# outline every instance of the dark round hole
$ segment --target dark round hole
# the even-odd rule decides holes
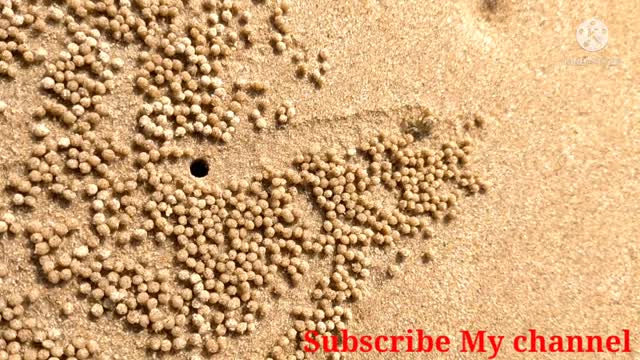
[[[190,167],[190,171],[193,176],[200,178],[204,177],[208,175],[209,169],[208,163],[203,159],[196,159],[191,163]]]

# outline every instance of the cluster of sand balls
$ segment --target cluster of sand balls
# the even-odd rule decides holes
[[[212,2],[204,2],[203,7],[209,11],[205,25],[200,22],[191,22],[185,31],[171,24],[166,31],[156,35],[144,34],[143,39],[151,47],[150,51],[140,52],[139,59],[142,69],[137,72],[136,86],[152,100],[143,107],[138,123],[146,136],[160,142],[190,134],[196,134],[228,144],[238,127],[242,114],[246,114],[259,131],[269,126],[266,118],[270,103],[262,97],[271,90],[268,82],[239,80],[229,81],[225,69],[225,63],[239,47],[255,43],[255,31],[250,26],[252,17],[248,10],[243,10],[237,2],[225,1],[217,5]],[[290,41],[289,29],[282,18],[290,6],[287,1],[277,2],[271,21],[277,31],[272,37],[272,42],[278,53],[284,51]],[[286,114],[276,113],[276,118],[286,120]],[[284,112],[293,107],[289,105]]]
[[[329,61],[329,54],[327,49],[321,49],[318,53],[314,63],[307,52],[301,51],[296,52],[292,57],[292,61],[296,66],[295,74],[299,78],[306,78],[318,88],[320,88],[324,86],[326,82],[325,76],[331,69],[331,65]],[[315,63],[315,67],[310,66]]]
[[[258,40],[251,11],[241,1],[202,1],[203,14],[183,23],[176,20],[180,14],[186,10],[183,3],[169,0],[117,2],[86,0],[76,0],[67,3],[69,15],[65,16],[59,8],[52,6],[47,18],[54,22],[63,22],[76,41],[56,64],[57,70],[48,65],[48,73],[42,84],[45,89],[55,91],[57,95],[65,95],[65,101],[70,96],[60,83],[61,71],[67,78],[74,67],[90,66],[93,74],[100,65],[92,64],[96,56],[87,54],[87,41],[93,49],[101,34],[108,35],[111,39],[128,43],[143,43],[145,47],[138,57],[140,68],[136,74],[135,85],[147,98],[148,102],[141,108],[138,123],[146,136],[161,142],[189,134],[201,135],[225,143],[231,141],[242,116],[253,119],[256,129],[266,128],[267,112],[272,112],[277,119],[287,119],[276,109],[271,110],[267,99],[259,98],[271,91],[268,82],[231,80],[225,66],[237,49],[255,44]],[[281,49],[291,45],[291,30],[284,17],[291,7],[290,1],[282,0],[268,4],[273,10],[269,19],[277,41],[273,42],[275,48]],[[72,98],[76,113],[86,104],[100,108],[101,96],[94,100],[99,104],[90,104],[86,96],[80,95],[84,103],[78,104],[78,96]],[[95,79],[96,92],[110,91],[111,80]],[[75,87],[86,88],[94,84],[83,84],[86,78],[81,76],[79,80],[63,80]],[[79,115],[65,111],[61,116],[65,122],[74,122]],[[107,60],[106,66],[123,67],[122,59]],[[104,113],[89,111],[86,117],[95,122]],[[99,49],[98,61],[108,58],[107,52]],[[315,82],[325,82],[319,74]],[[59,106],[54,109],[56,113],[64,111]],[[108,75],[114,69],[104,69]],[[59,66],[62,61],[67,66]]]
[[[83,183],[81,179],[93,174],[101,179],[98,183],[104,187],[111,186],[107,178],[113,178],[114,174],[110,169],[109,165],[130,152],[130,148],[115,144],[111,138],[103,139],[97,138],[96,133],[92,131],[88,131],[82,134],[73,134],[69,137],[63,136],[56,139],[51,135],[45,132],[40,141],[31,149],[31,156],[26,162],[27,177],[22,177],[14,173],[8,177],[8,188],[13,192],[12,201],[13,205],[33,208],[36,204],[39,196],[43,193],[48,193],[67,202],[73,202],[79,197]]]
[[[175,256],[180,269],[177,274],[177,285],[181,288],[179,297],[174,296],[168,305],[162,301],[158,319],[175,318],[177,312],[187,316],[184,331],[177,333],[186,335],[176,337],[173,332],[151,338],[148,345],[151,350],[167,351],[185,346],[200,347],[213,354],[224,348],[227,336],[247,334],[256,330],[256,321],[265,311],[258,301],[257,291],[273,287],[274,292],[282,292],[282,287],[274,285],[278,276],[285,274],[295,285],[308,269],[308,263],[299,256],[304,252],[300,243],[311,236],[308,230],[297,222],[302,212],[295,208],[287,179],[273,174],[266,173],[256,176],[250,181],[233,182],[228,188],[201,189],[177,179],[177,186],[169,179],[156,185],[157,196],[142,206],[152,220],[146,235],[155,238],[173,238],[179,249]],[[171,212],[172,216],[163,216],[159,209],[164,213]]]
[[[309,65],[310,61],[307,50],[296,50],[303,48],[298,40],[293,38],[291,26],[286,18],[292,7],[291,0],[278,0],[273,3],[273,10],[270,17],[270,23],[273,31],[269,37],[269,42],[273,49],[274,53],[280,55],[284,54],[289,50],[295,50],[295,52],[291,59],[296,66],[295,72],[297,77],[302,78],[308,77],[309,81],[319,88],[323,87],[326,81],[325,78],[326,73],[331,69],[328,53],[326,49],[321,49],[317,55],[317,66],[311,70]],[[249,24],[252,14],[248,11],[235,10],[234,7],[237,3],[226,1],[222,4],[227,4],[227,9],[220,15],[214,14],[215,23],[224,18],[225,12],[227,16],[226,24],[228,24],[233,16],[238,13],[238,24],[242,25],[238,32],[240,39],[245,40],[247,47],[256,43],[255,37],[255,32]],[[257,129],[262,129],[267,125],[262,117],[255,117]],[[276,113],[276,119],[282,114]],[[205,8],[213,8],[212,6],[206,7]]]
[[[351,316],[346,304],[362,297],[361,284],[369,275],[370,260],[366,256],[366,247],[393,245],[406,235],[431,234],[428,218],[439,219],[454,213],[459,199],[466,193],[470,194],[486,189],[486,183],[464,169],[471,147],[467,141],[445,143],[439,150],[409,149],[414,137],[406,135],[393,137],[381,136],[361,145],[355,155],[334,152],[301,155],[294,161],[296,168],[279,173],[266,171],[247,181],[234,181],[225,188],[202,185],[184,177],[161,172],[147,152],[136,174],[125,179],[116,179],[106,170],[97,172],[98,182],[85,182],[84,187],[76,191],[91,201],[94,230],[105,242],[90,238],[74,249],[58,250],[78,224],[53,224],[47,227],[37,222],[27,222],[25,232],[31,241],[41,271],[50,283],[55,284],[75,279],[79,282],[79,293],[92,301],[90,316],[100,317],[109,312],[153,334],[148,341],[148,350],[165,352],[199,348],[215,354],[226,346],[228,336],[247,334],[256,330],[259,317],[267,311],[259,301],[259,292],[270,290],[276,297],[286,290],[278,278],[285,277],[295,286],[308,270],[307,256],[330,256],[335,267],[333,274],[321,280],[311,295],[314,306],[294,310],[292,314],[296,320],[274,349],[272,357],[283,358],[288,346],[293,346],[297,357],[303,356],[298,345],[305,330],[315,330],[324,333],[343,328]],[[51,166],[63,167],[82,153],[82,147],[103,148],[102,154],[111,154],[106,143],[100,146],[93,144],[90,131],[67,140],[51,141],[47,135],[34,151],[29,167],[43,178],[57,179],[58,175],[50,172]],[[104,243],[116,244],[115,252],[131,242],[151,241],[160,243],[170,241],[176,245],[176,268],[157,269],[136,259],[114,256]],[[302,210],[296,207],[294,199],[305,193],[322,212],[323,221],[320,233],[312,232]],[[374,204],[372,194],[379,186],[399,191],[398,207],[391,211]],[[0,230],[18,234],[23,231],[15,216],[5,212]],[[30,172],[29,181],[11,180],[16,189],[31,194],[36,173]],[[61,141],[66,151],[78,154],[64,162],[57,153]],[[146,189],[146,202],[131,194],[138,188]],[[445,182],[453,183],[462,193],[445,191]],[[139,147],[154,144],[141,137]],[[365,158],[366,165],[354,160],[354,156]],[[144,220],[134,222],[141,214]]]
[[[55,119],[67,126],[76,133],[84,133],[94,128],[100,120],[107,116],[108,112],[104,102],[104,96],[111,92],[115,86],[113,73],[122,67],[123,61],[118,58],[111,58],[107,53],[99,48],[104,45],[99,42],[100,32],[85,25],[73,24],[69,26],[74,30],[72,38],[65,50],[61,52],[58,59],[45,65],[46,72],[41,82],[41,86],[45,91],[49,92],[56,101],[47,99],[42,107],[38,108],[34,116],[41,119],[45,117]],[[38,138],[46,136],[49,132],[43,124],[36,124],[34,128],[33,135]]]
[[[287,124],[294,119],[297,113],[296,109],[291,101],[285,101],[276,111],[276,121],[278,125],[283,126]]]
[[[292,309],[292,325],[273,347],[272,359],[305,358],[300,342],[306,329],[329,334],[345,327],[352,316],[348,304],[361,298],[363,284],[370,275],[369,246],[394,247],[406,236],[432,236],[430,221],[455,218],[458,203],[464,196],[484,191],[489,185],[466,168],[472,144],[466,140],[444,143],[439,149],[424,149],[413,140],[423,127],[409,133],[392,136],[382,134],[347,152],[306,153],[294,158],[292,169],[266,172],[221,186],[195,180],[191,176],[167,172],[163,163],[180,158],[192,159],[194,150],[184,149],[177,140],[189,134],[228,143],[245,115],[260,129],[268,127],[267,118],[286,126],[296,115],[295,105],[288,101],[273,107],[265,95],[272,91],[268,81],[232,79],[225,66],[237,49],[259,41],[250,12],[235,1],[203,1],[206,21],[175,21],[186,6],[181,2],[169,0],[100,1],[76,0],[66,2],[69,15],[54,5],[47,14],[37,16],[30,10],[19,16],[20,2],[4,0],[0,30],[0,73],[10,75],[18,71],[10,61],[18,53],[26,63],[46,59],[46,52],[28,50],[23,27],[48,21],[63,24],[70,35],[66,47],[56,58],[45,63],[41,87],[48,96],[35,111],[31,134],[36,142],[25,164],[25,174],[8,177],[12,209],[0,213],[0,236],[25,237],[30,243],[36,268],[48,285],[71,287],[90,304],[87,315],[94,319],[113,316],[148,335],[147,351],[170,354],[186,350],[214,354],[224,351],[229,338],[253,333],[269,310],[263,295],[281,296],[308,275],[310,257],[328,257],[333,265],[331,275],[320,279],[310,296],[310,305]],[[69,339],[26,316],[23,304],[36,302],[38,293],[29,293],[26,298],[15,295],[0,299],[0,359],[93,358],[100,353],[97,339]],[[146,100],[137,113],[136,133],[130,146],[124,146],[109,135],[100,135],[100,124],[108,115],[107,99],[115,86],[116,73],[125,66],[123,59],[110,57],[106,35],[115,41],[144,44],[134,82]],[[88,232],[72,217],[63,222],[22,219],[21,214],[34,210],[46,194],[67,204],[82,201],[88,208]],[[268,38],[277,54],[294,47],[286,17],[290,2],[277,1],[270,19],[275,33]],[[293,54],[297,74],[322,87],[330,67],[327,50],[319,51],[312,70],[306,51]],[[170,249],[173,262],[161,265],[135,255],[135,246]],[[398,196],[395,209],[384,208],[374,200],[377,191],[389,191]],[[309,198],[322,217],[319,229],[299,204]],[[72,303],[63,303],[59,310],[64,317],[74,312]],[[126,171],[114,171],[115,166],[126,167]]]
[[[164,31],[162,22],[166,21],[171,23],[184,8],[182,2],[173,0],[141,0],[117,2],[98,0],[76,0],[68,2],[68,11],[77,18],[81,19],[82,23],[86,24],[96,29],[107,33],[116,40],[121,40],[127,43],[133,43],[140,40],[150,46],[155,45],[159,34]],[[74,22],[71,18],[64,21]]]
[[[45,31],[44,14],[32,5],[25,5],[22,1],[14,0],[1,0],[0,6],[0,76],[6,76],[10,78],[15,78],[18,72],[17,59],[26,65],[42,62],[46,58],[48,54],[44,48],[39,47],[36,49],[31,48],[28,43],[29,33],[31,29],[38,33]]]
[[[320,280],[310,297],[316,305],[293,311],[294,325],[278,342],[271,355],[275,359],[284,359],[293,352],[295,358],[306,358],[303,349],[303,337],[306,330],[314,330],[322,334],[328,334],[344,328],[351,315],[348,309],[342,310],[349,302],[359,300],[362,295],[362,283],[370,274],[370,259],[366,256],[368,246],[396,247],[403,236],[432,236],[431,222],[455,217],[459,200],[464,196],[487,190],[489,184],[465,168],[472,145],[469,140],[444,143],[438,151],[425,148],[413,148],[414,137],[409,134],[398,136],[383,135],[361,144],[355,153],[366,159],[366,165],[354,160],[348,161],[349,154],[332,153],[301,155],[295,160],[303,183],[323,215],[322,233],[314,235],[314,242],[302,248],[313,253],[320,253],[332,257],[334,269],[331,275]],[[385,188],[398,194],[396,209],[387,209],[375,203],[372,194]],[[407,257],[409,253],[405,250],[400,253],[400,257]]]
[[[177,37],[172,31],[160,44],[163,55],[142,52],[139,57],[143,67],[139,72],[136,85],[153,100],[142,108],[139,124],[146,136],[163,142],[171,140],[174,136],[181,137],[188,133],[196,133],[215,140],[229,142],[240,121],[239,113],[248,96],[240,90],[232,96],[228,94],[224,81],[220,78],[223,68],[219,60],[210,60],[211,56],[223,58],[228,55],[228,47],[222,39],[223,34],[219,34],[215,27],[206,32],[198,27],[191,27],[190,36]]]
[[[291,30],[288,24],[285,16],[289,11],[291,7],[289,0],[279,0],[271,16],[271,24],[276,31],[271,35],[270,41],[275,52],[280,54],[286,51],[292,44]]]
[[[142,228],[134,229],[130,236],[138,241],[156,240],[160,243],[172,238],[178,249],[176,255],[177,268],[173,273],[175,290],[162,292],[163,281],[149,276],[156,284],[142,299],[153,303],[126,320],[154,330],[147,347],[151,350],[165,352],[187,348],[200,348],[213,354],[225,347],[227,336],[248,334],[256,329],[258,319],[265,310],[258,301],[260,292],[269,291],[278,297],[287,289],[278,279],[284,277],[295,287],[308,270],[307,256],[330,256],[335,266],[333,274],[319,282],[310,299],[317,305],[292,313],[298,320],[273,350],[273,358],[283,358],[288,344],[299,344],[304,330],[318,330],[323,333],[343,328],[351,316],[346,304],[362,297],[362,283],[369,275],[370,260],[366,255],[368,246],[393,246],[405,236],[432,235],[429,220],[455,215],[458,201],[465,194],[472,194],[486,188],[487,184],[464,168],[471,148],[467,140],[445,143],[439,150],[411,149],[412,135],[388,136],[383,135],[361,145],[355,154],[367,160],[366,166],[337,152],[300,155],[295,161],[295,169],[279,172],[266,171],[247,181],[234,181],[225,188],[197,184],[187,178],[163,173],[150,162],[137,173],[153,189],[149,200],[140,206],[147,217]],[[106,308],[123,316],[136,306],[124,303],[125,299],[139,297],[135,290],[114,285],[110,308],[106,302],[95,307],[94,315],[100,316]],[[302,195],[311,196],[324,217],[320,233],[312,231],[303,211],[293,204]],[[373,193],[381,187],[399,191],[398,207],[392,211],[382,208],[373,201]],[[452,183],[457,191],[448,190],[444,183]]]
[[[16,293],[0,296],[0,322],[2,326],[0,336],[0,359],[15,360],[21,359],[28,360],[63,359],[91,359],[102,352],[97,341],[75,336],[72,340],[67,340],[59,329],[47,327],[44,322],[29,313],[29,308],[42,297],[38,290],[34,289],[25,294]]]
[[[305,330],[328,333],[344,328],[351,317],[348,304],[362,298],[362,284],[370,274],[371,261],[367,256],[369,246],[392,247],[405,236],[431,236],[430,221],[441,219],[455,213],[459,198],[486,189],[486,183],[465,169],[471,147],[467,140],[446,143],[438,150],[413,148],[414,136],[406,134],[395,136],[382,135],[364,143],[354,151],[301,155],[294,159],[294,168],[282,172],[264,171],[248,181],[234,181],[223,188],[196,182],[188,177],[164,172],[152,160],[137,163],[138,172],[123,179],[98,173],[98,181],[86,181],[78,193],[91,202],[93,228],[96,234],[74,248],[64,246],[79,224],[42,224],[37,221],[26,223],[24,231],[32,243],[39,269],[51,285],[76,280],[79,294],[92,302],[89,312],[94,319],[109,314],[149,332],[148,350],[165,353],[197,348],[212,355],[226,348],[228,337],[249,334],[256,330],[260,317],[269,310],[259,299],[264,291],[280,297],[286,290],[285,278],[292,287],[298,284],[309,270],[308,257],[322,256],[331,258],[334,270],[331,275],[320,280],[311,294],[312,305],[293,309],[293,324],[273,348],[272,358],[283,359],[292,352],[296,358],[304,358],[301,340]],[[175,248],[175,265],[161,268],[124,254],[128,246],[149,242],[160,245],[169,241]],[[313,225],[295,200],[311,197],[322,216],[321,231],[312,231]],[[373,201],[374,194],[384,188],[398,193],[397,207],[391,211]],[[23,231],[14,215],[4,213],[2,230],[18,234]],[[54,154],[58,143],[45,137],[37,154]],[[67,146],[92,146],[92,142],[76,134]],[[141,136],[138,147],[155,144]],[[26,182],[16,182],[15,187],[29,188]],[[61,313],[69,313],[68,306],[63,305]]]

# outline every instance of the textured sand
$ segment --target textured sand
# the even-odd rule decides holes
[[[289,16],[295,32],[306,45],[330,50],[333,70],[327,74],[326,86],[319,90],[294,78],[292,65],[282,57],[266,55],[245,60],[246,70],[268,79],[283,99],[295,99],[299,115],[296,124],[283,130],[244,131],[227,147],[190,142],[196,153],[212,160],[212,182],[250,176],[261,166],[284,167],[296,152],[316,143],[322,146],[351,146],[377,130],[396,130],[410,106],[429,106],[448,116],[480,109],[493,116],[479,136],[473,158],[475,168],[494,184],[489,193],[463,201],[460,217],[450,225],[438,225],[435,237],[429,241],[411,240],[405,244],[414,254],[401,266],[402,274],[390,280],[383,275],[387,264],[395,256],[379,252],[374,259],[373,275],[365,287],[365,298],[353,306],[355,319],[349,323],[350,331],[362,334],[397,334],[414,327],[455,337],[459,329],[485,329],[495,334],[514,336],[534,327],[544,334],[611,334],[628,327],[636,334],[634,350],[639,348],[640,273],[635,265],[639,254],[640,212],[640,94],[638,88],[639,5],[633,1],[544,4],[535,1],[513,2],[499,1],[493,10],[475,0],[436,4],[420,1],[361,0],[333,2],[303,1],[293,7]],[[106,317],[92,322],[86,315],[89,305],[64,287],[49,288],[38,281],[25,240],[1,238],[0,257],[12,274],[0,282],[0,292],[39,286],[43,293],[38,313],[64,331],[93,334],[111,355],[125,359],[144,358],[144,336],[128,332],[122,323]],[[0,80],[0,98],[11,107],[0,119],[0,163],[4,174],[20,171],[30,145],[30,116],[41,95],[37,86],[43,70],[35,66],[20,73],[15,81]],[[113,47],[127,61],[109,106],[115,118],[108,128],[125,137],[133,131],[134,107],[143,101],[134,95],[127,71],[134,68],[136,47]],[[234,339],[222,358],[262,358],[288,321],[284,313],[272,312],[251,336]],[[609,26],[609,45],[598,53],[587,53],[576,44],[575,29],[581,21],[596,16]],[[284,310],[308,297],[308,288],[301,286],[270,306]],[[567,60],[583,57],[620,59],[619,66],[567,65]],[[45,204],[35,212],[55,218],[71,216],[82,208],[63,209]],[[63,321],[54,310],[64,301],[73,301],[80,311]],[[54,49],[64,40],[61,32],[53,31],[42,38]],[[547,358],[543,355],[515,355],[507,351],[501,358]],[[143,249],[163,261],[168,255],[161,249]],[[427,249],[435,259],[426,265],[418,257]],[[557,358],[607,358],[603,355],[570,355]],[[386,358],[390,357],[352,354],[349,359]],[[8,203],[8,196],[1,195],[0,207]],[[406,358],[443,358],[436,355]],[[0,178],[0,187],[5,185],[6,175]],[[463,358],[456,352],[448,358]],[[486,358],[483,354],[464,358]]]

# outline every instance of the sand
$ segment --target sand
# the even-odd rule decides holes
[[[533,327],[543,334],[614,334],[626,327],[636,334],[632,350],[638,350],[640,275],[635,264],[640,248],[637,235],[640,231],[640,130],[638,78],[638,4],[632,1],[544,4],[535,1],[505,2],[456,1],[438,5],[419,1],[362,0],[338,2],[305,1],[293,4],[288,17],[297,41],[313,51],[324,48],[329,52],[331,66],[322,89],[296,77],[288,55],[274,55],[268,43],[235,55],[233,62],[242,76],[256,76],[271,83],[274,104],[293,99],[298,114],[292,123],[255,132],[245,119],[231,143],[224,146],[188,137],[182,145],[211,162],[207,182],[223,184],[234,179],[248,178],[266,167],[284,169],[296,154],[310,147],[348,149],[380,131],[399,132],[404,118],[416,117],[424,108],[437,109],[443,120],[432,141],[458,136],[457,114],[489,113],[486,128],[474,131],[473,168],[493,185],[487,193],[470,196],[460,202],[460,215],[451,223],[435,225],[433,239],[405,238],[395,250],[372,251],[371,277],[364,283],[362,299],[352,304],[354,317],[348,324],[349,331],[361,334],[401,334],[412,327],[458,339],[459,329],[480,330],[513,338]],[[79,296],[72,285],[49,286],[37,269],[26,237],[0,237],[0,259],[10,272],[0,280],[0,294],[39,288],[42,295],[32,307],[36,317],[66,335],[91,337],[99,343],[105,356],[117,359],[153,358],[144,348],[147,334],[130,328],[110,314],[95,320],[88,314],[91,303]],[[0,97],[9,107],[0,118],[0,163],[5,175],[0,178],[0,187],[5,187],[9,173],[24,174],[24,163],[34,142],[29,133],[33,120],[31,114],[46,95],[38,88],[45,69],[37,64],[19,68],[16,80],[0,79]],[[213,358],[263,359],[289,324],[288,310],[307,301],[315,279],[330,272],[329,264],[317,261],[301,286],[289,289],[281,299],[265,297],[270,310],[251,335],[230,338],[228,349]],[[126,61],[123,69],[116,74],[113,94],[104,97],[111,116],[98,131],[113,133],[124,141],[133,137],[137,109],[144,99],[132,89],[139,46],[112,42],[112,52]],[[599,52],[585,52],[575,40],[576,26],[592,16],[602,20],[609,29],[608,46]],[[77,218],[82,224],[88,221],[86,202],[64,208],[42,196],[34,212],[18,212],[25,220]],[[44,44],[51,55],[60,52],[66,39],[63,27],[50,25],[46,33],[28,40],[30,44]],[[159,262],[171,262],[171,247],[142,246],[131,251]],[[500,358],[607,358],[607,354],[567,355],[530,354],[518,355],[506,347]],[[411,250],[411,255],[399,265],[400,274],[390,279],[385,273],[399,247]],[[58,310],[63,302],[71,302],[76,310],[69,317],[61,317]],[[173,171],[188,171],[189,161],[183,159],[167,166]],[[454,352],[444,358],[486,358],[486,354],[461,354]],[[614,65],[576,65],[576,59],[585,58]],[[9,210],[11,192],[0,195],[0,208]],[[349,354],[348,359],[392,358],[381,355]],[[167,358],[190,358],[199,352],[180,352]],[[393,358],[439,358],[443,355],[413,355]],[[430,252],[432,260],[425,263],[420,255]]]

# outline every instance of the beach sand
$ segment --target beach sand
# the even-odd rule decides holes
[[[545,335],[608,335],[631,329],[633,351],[639,349],[640,272],[635,264],[640,253],[640,114],[640,94],[638,86],[639,5],[632,1],[604,2],[566,1],[559,5],[528,1],[457,1],[436,4],[420,1],[361,0],[328,2],[296,1],[286,15],[297,46],[281,55],[275,55],[268,41],[268,26],[258,27],[261,43],[233,53],[226,76],[270,82],[269,99],[274,106],[292,100],[298,114],[288,124],[257,131],[245,117],[228,145],[187,136],[179,145],[209,162],[209,175],[198,181],[219,184],[251,177],[265,169],[285,170],[299,152],[310,150],[351,149],[380,132],[401,133],[404,120],[420,117],[425,108],[437,111],[439,121],[430,137],[420,143],[430,145],[469,135],[474,139],[470,168],[492,184],[486,193],[464,196],[455,220],[433,224],[433,237],[402,237],[392,248],[371,248],[371,276],[362,283],[362,299],[349,304],[354,316],[346,325],[352,333],[376,335],[404,334],[407,329],[423,329],[433,335],[449,335],[459,347],[459,330],[483,331],[512,338],[532,328]],[[0,294],[39,290],[41,296],[25,311],[48,329],[57,329],[65,336],[95,339],[104,358],[121,359],[153,358],[157,355],[145,349],[149,331],[131,327],[112,313],[96,318],[89,313],[94,303],[79,295],[76,280],[55,285],[46,282],[27,236],[2,234],[0,238],[0,259],[8,271],[0,280]],[[0,98],[8,107],[0,117],[1,188],[7,187],[10,174],[26,175],[25,165],[36,142],[31,135],[34,111],[48,95],[40,86],[46,70],[42,63],[25,66],[19,60],[16,79],[0,78]],[[301,284],[276,298],[265,293],[261,300],[268,310],[252,334],[229,337],[228,347],[213,358],[228,359],[263,359],[291,324],[290,309],[307,304],[316,281],[332,272],[329,260],[313,258]],[[115,88],[103,98],[110,117],[95,128],[98,135],[113,134],[122,145],[132,144],[139,109],[146,99],[134,89],[140,45],[108,40],[112,56],[125,60],[122,69],[114,74]],[[20,221],[62,221],[76,217],[81,229],[67,241],[70,250],[92,236],[90,202],[81,197],[70,206],[42,195],[33,211],[11,205],[13,192],[8,190],[0,196],[1,211],[12,211]],[[296,66],[289,60],[296,48],[313,55],[325,48],[331,65],[320,88],[295,76]],[[576,41],[577,25],[595,16],[608,26],[608,46],[597,52],[586,52]],[[169,242],[158,245],[151,242],[125,249],[122,253],[171,267],[176,251]],[[28,38],[29,45],[46,47],[52,62],[69,39],[62,25],[48,23],[46,33]],[[404,354],[394,357],[372,354],[348,354],[346,359],[421,358],[486,358],[487,354],[461,354],[456,351],[446,354]],[[498,358],[607,358],[608,354],[517,354],[507,345]],[[465,131],[459,116],[479,113],[486,114],[484,128]],[[166,171],[189,174],[189,157],[161,165]],[[208,358],[206,353],[198,349],[172,352],[165,358]],[[409,249],[409,257],[398,264],[399,273],[388,277],[389,264],[395,264],[398,249]],[[268,14],[269,5],[248,2],[244,5],[258,16]],[[68,317],[59,315],[62,304],[71,303],[74,310]],[[52,137],[71,133],[62,126],[51,127]],[[177,18],[182,22],[191,10],[185,8]],[[123,173],[130,168],[124,165],[115,169]],[[577,65],[584,58],[594,63]],[[311,67],[319,65],[312,55]]]

